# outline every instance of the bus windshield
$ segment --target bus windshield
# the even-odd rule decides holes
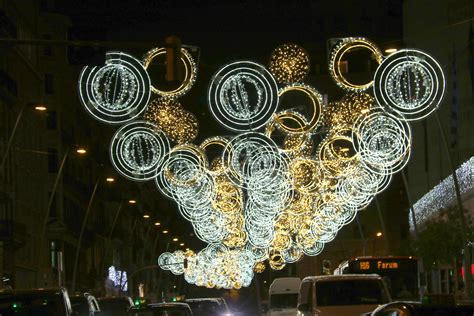
[[[360,305],[383,304],[388,302],[388,299],[381,281],[376,279],[370,280],[359,279],[355,280],[320,281],[316,282],[316,291],[317,295],[316,300],[318,306],[329,306],[352,305]]]

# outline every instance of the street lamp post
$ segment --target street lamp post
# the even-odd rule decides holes
[[[93,189],[88,205],[84,219],[82,224],[81,231],[79,236],[78,243],[76,250],[74,265],[73,269],[72,284],[71,288],[73,293],[75,292],[76,279],[80,250],[83,236],[88,217],[90,212],[92,203],[100,180],[100,176],[96,182]]]
[[[6,148],[3,155],[0,167],[0,170],[3,172],[4,165],[8,156],[9,151],[13,140],[17,130],[20,120],[23,116],[24,110],[26,107],[35,105],[35,110],[40,111],[44,111],[47,109],[44,105],[40,106],[39,104],[29,102],[31,103],[23,103],[18,114],[13,128],[10,134]]]
[[[70,152],[70,148],[66,149],[56,176],[54,184],[49,199],[47,207],[42,225],[37,262],[36,268],[35,281],[36,286],[38,286],[40,270],[41,261],[43,249],[43,245],[46,234],[47,223],[48,221],[51,209],[59,182],[61,176],[64,168],[65,164]],[[85,154],[87,150],[80,148],[75,151],[80,154]]]

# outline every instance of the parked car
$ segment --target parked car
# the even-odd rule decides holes
[[[128,315],[137,316],[193,316],[190,306],[185,303],[172,302],[174,303],[160,303],[144,305],[136,306],[132,307],[128,312]]]
[[[195,298],[191,299],[186,299],[186,302],[190,307],[194,316],[224,316],[230,315],[230,312],[226,302],[223,298]]]
[[[114,296],[112,297],[102,297],[98,299],[102,313],[101,315],[106,316],[125,316],[130,308],[134,306],[132,298],[128,296]]]
[[[330,275],[306,277],[302,282],[300,288],[297,307],[298,315],[305,315],[303,316],[316,315],[320,316],[333,315],[343,316],[350,315],[358,315],[372,311],[379,306],[387,303],[391,301],[391,297],[383,278],[376,274],[365,275],[361,274],[348,274],[346,275]]]
[[[0,315],[4,316],[17,315],[53,316],[73,316],[70,301],[66,288],[53,288],[51,289],[12,290],[4,292],[0,292]]]
[[[78,316],[91,316],[98,315],[101,311],[98,303],[95,297],[87,292],[82,295],[78,294],[79,295],[74,295],[70,296],[70,300],[73,313],[73,315]]]

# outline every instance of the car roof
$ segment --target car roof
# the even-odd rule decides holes
[[[179,306],[184,307],[188,307],[190,306],[186,303],[178,302],[168,302],[164,303],[152,303],[147,305],[147,306],[154,307],[162,307],[160,306],[167,307]]]
[[[222,299],[216,298],[189,298],[191,299],[186,299],[186,302],[195,302],[210,301],[218,303],[221,303],[222,301]]]
[[[109,297],[101,297],[96,299],[99,301],[115,301],[113,300],[120,301],[129,301],[127,300],[132,299],[128,296],[111,296]]]
[[[347,280],[368,280],[366,279],[375,280],[381,280],[382,278],[380,275],[376,274],[345,274],[341,275],[329,275],[309,276],[304,278],[303,281],[309,281],[309,280],[314,282],[319,281],[326,281]]]

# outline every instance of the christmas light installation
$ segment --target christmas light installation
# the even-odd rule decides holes
[[[214,117],[221,125],[230,130],[239,132],[259,129],[268,122],[278,106],[278,87],[274,78],[268,70],[263,66],[257,63],[249,61],[237,61],[228,64],[219,69],[213,76],[210,83],[208,91],[208,102],[211,112]]]
[[[374,93],[377,103],[403,115],[406,120],[411,121],[419,120],[424,118],[437,109],[445,93],[445,78],[441,67],[437,61],[427,54],[418,50],[410,49],[404,49],[394,53],[387,57],[377,69],[375,75],[374,79],[377,83],[374,87]]]
[[[306,77],[309,72],[310,66],[310,61],[308,53],[301,47],[295,44],[283,44],[275,49],[270,56],[269,67],[270,72],[272,73],[277,81],[282,84],[288,84],[302,81]]]
[[[123,126],[114,134],[110,147],[110,156],[113,165],[118,172],[127,178],[138,181],[145,181],[156,177],[156,170],[164,160],[170,149],[170,145],[167,138],[154,124],[144,121],[134,121]]]
[[[318,90],[302,82],[293,82],[302,73],[300,68],[282,70],[277,67],[272,70],[282,84],[281,88],[269,70],[253,61],[232,62],[220,68],[212,78],[207,93],[210,111],[217,121],[237,135],[209,137],[198,145],[191,143],[196,139],[198,123],[194,116],[182,108],[177,98],[185,94],[187,88],[168,95],[157,91],[158,98],[150,102],[143,120],[128,122],[115,133],[111,147],[111,160],[122,175],[137,182],[154,178],[158,191],[178,204],[178,213],[192,224],[194,235],[209,245],[201,251],[177,251],[160,255],[158,264],[164,269],[183,276],[187,282],[201,286],[220,288],[238,288],[249,285],[255,273],[261,272],[266,265],[278,271],[306,256],[316,256],[322,252],[325,244],[334,240],[339,230],[370,204],[376,195],[387,188],[393,175],[405,166],[411,154],[411,130],[408,121],[421,118],[435,110],[444,94],[444,78],[436,62],[415,50],[391,54],[382,63],[382,55],[374,43],[362,38],[340,39],[333,50],[329,65],[330,71],[337,84],[349,93],[325,106]],[[340,71],[340,64],[348,54],[359,49],[367,50],[379,65],[373,81],[362,84],[350,83]],[[121,85],[122,100],[129,96],[137,96],[136,84]],[[116,64],[109,74],[137,80]],[[277,57],[289,65],[296,56],[281,54]],[[148,54],[147,64],[163,53]],[[120,101],[114,107],[129,107],[128,103]],[[299,105],[300,96],[309,101]],[[370,95],[373,84],[376,98]],[[105,70],[100,79],[109,76]],[[171,149],[168,139],[176,144]],[[381,95],[388,100],[382,104]]]
[[[143,113],[145,110],[150,98],[150,78],[139,60],[128,54],[121,52],[108,52],[106,55],[106,62],[104,66],[100,67],[95,67],[87,66],[83,68],[80,74],[78,83],[79,99],[89,114],[98,120],[106,123],[115,124],[121,124],[133,120]]]
[[[192,56],[185,48],[181,48],[181,52],[180,61],[182,63],[184,71],[184,78],[180,84],[176,88],[169,90],[165,90],[164,88],[160,88],[156,85],[151,85],[151,91],[156,94],[163,98],[178,98],[184,95],[191,89],[194,84],[196,80],[197,74],[197,66]],[[161,55],[163,58],[166,54],[166,48],[154,48],[146,53],[143,59],[143,63],[144,67],[147,71],[150,71],[150,65],[152,65],[154,59],[158,59]]]
[[[364,49],[369,51],[374,59],[379,65],[382,61],[383,57],[382,53],[375,43],[365,38],[359,37],[342,38],[335,44],[331,51],[329,66],[329,71],[331,76],[339,87],[347,91],[354,92],[362,92],[370,88],[373,84],[373,80],[364,84],[351,83],[345,76],[341,70],[342,61],[346,55],[353,51],[360,49]]]
[[[455,202],[456,197],[453,176],[449,175],[416,202],[413,206],[417,225],[423,225],[424,222],[442,209],[446,209],[452,206]],[[472,157],[459,166],[455,171],[459,182],[460,193],[465,194],[474,189],[474,157]],[[410,230],[414,231],[414,224],[411,215],[409,218]]]
[[[155,99],[150,102],[144,116],[147,121],[153,122],[157,126],[159,130],[164,132],[168,137],[171,140],[178,144],[182,144],[192,142],[198,135],[199,126],[197,118],[190,112],[185,110],[177,99],[167,99]]]

